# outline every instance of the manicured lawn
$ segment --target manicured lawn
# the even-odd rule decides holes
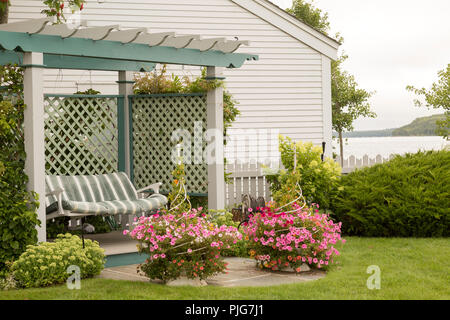
[[[450,299],[450,239],[409,239],[361,238],[350,237],[343,247],[339,265],[330,270],[326,278],[312,282],[274,287],[252,288],[230,288],[208,287],[199,288],[183,287],[176,288],[147,283],[96,279],[82,280],[82,290],[69,290],[64,286],[53,287],[40,289],[18,290],[0,292],[0,299],[168,299],[172,300],[191,299],[239,299],[260,300],[269,299],[283,300],[314,299]],[[378,265],[381,270],[381,290],[369,290],[365,284],[370,275],[365,272],[369,265]]]

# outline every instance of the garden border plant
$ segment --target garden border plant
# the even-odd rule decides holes
[[[26,155],[25,151],[23,126],[25,105],[22,98],[23,86],[23,69],[15,65],[0,66],[0,86],[4,87],[0,95],[0,236],[0,277],[5,276],[7,272],[7,262],[12,262],[24,252],[27,246],[37,242],[37,234],[36,225],[40,225],[37,215],[36,210],[39,205],[37,194],[28,192],[26,186],[28,178],[24,171]]]

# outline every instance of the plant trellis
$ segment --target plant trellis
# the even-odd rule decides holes
[[[118,167],[118,142],[117,109],[117,97],[93,98],[46,96],[45,101],[45,109],[46,173],[50,175],[92,175],[116,172]]]
[[[187,191],[191,193],[198,193],[203,194],[207,192],[207,165],[201,164],[202,160],[194,152],[194,125],[196,121],[202,123],[202,133],[206,131],[206,95],[200,94],[192,94],[190,95],[178,95],[136,96],[132,97],[133,147],[133,163],[134,183],[139,188],[148,185],[153,181],[159,181],[163,182],[161,190],[166,191],[170,190],[172,175],[175,165],[172,160],[172,153],[176,143],[171,140],[172,131],[179,129],[188,130],[191,137],[192,164],[185,164]],[[205,147],[205,143],[202,141],[202,153]]]

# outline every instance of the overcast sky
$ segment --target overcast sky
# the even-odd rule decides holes
[[[343,67],[355,76],[360,87],[377,93],[371,98],[372,109],[379,115],[376,119],[362,119],[355,123],[355,130],[367,130],[397,127],[409,123],[417,117],[441,113],[437,110],[415,107],[413,101],[414,95],[404,89],[408,85],[429,88],[437,79],[437,72],[445,68],[450,61],[450,0],[314,0],[314,5],[328,13],[331,26],[331,35],[339,31],[344,38],[344,43],[341,48],[350,56]],[[271,0],[284,9],[291,6],[292,0]]]

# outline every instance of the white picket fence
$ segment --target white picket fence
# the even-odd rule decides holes
[[[227,207],[232,207],[242,202],[242,195],[249,194],[256,198],[263,196],[267,202],[271,200],[270,184],[267,182],[263,172],[263,168],[266,167],[273,169],[277,169],[280,163],[274,162],[269,165],[264,166],[262,163],[235,163],[227,165],[227,172],[231,173],[231,183],[225,186],[225,203]],[[367,155],[361,158],[356,158],[354,155],[344,159],[342,173],[347,174],[356,169],[386,162],[393,158],[394,154],[386,158],[379,155],[373,158],[371,158]],[[335,160],[340,164],[340,159],[339,157]]]
[[[390,155],[389,157],[385,158],[380,155],[375,156],[377,157],[371,158],[367,155],[366,155],[361,158],[357,158],[353,155],[343,160],[342,171],[345,174],[349,173],[355,170],[356,169],[371,166],[376,164],[380,164],[388,161],[394,157],[394,155]],[[337,157],[336,161],[341,164],[340,157]]]
[[[267,202],[271,199],[270,185],[263,174],[263,164],[259,163],[242,163],[244,164],[235,163],[227,165],[227,172],[231,173],[230,178],[232,182],[230,184],[226,184],[225,189],[225,205],[228,207],[241,203],[243,194],[249,194],[256,198],[260,197],[264,197]],[[269,167],[273,168],[275,166],[271,165]]]

